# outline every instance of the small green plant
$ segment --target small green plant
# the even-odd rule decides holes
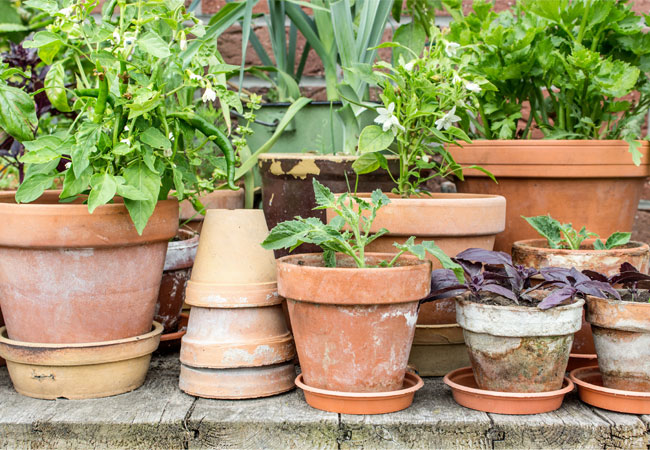
[[[273,250],[289,248],[290,252],[303,243],[315,244],[323,249],[323,257],[326,267],[336,267],[336,253],[341,253],[352,257],[358,268],[368,268],[365,253],[366,246],[389,231],[383,228],[371,235],[371,227],[379,209],[390,202],[389,198],[379,190],[373,191],[369,200],[346,193],[337,197],[327,188],[314,179],[313,186],[318,209],[333,209],[337,215],[327,225],[317,218],[306,218],[297,217],[293,220],[282,222],[272,229],[269,235],[262,244],[264,248]],[[392,267],[402,254],[409,252],[423,260],[428,252],[439,260],[443,267],[453,270],[461,281],[463,274],[462,268],[451,260],[433,241],[426,241],[415,245],[415,238],[411,237],[403,244],[394,243],[394,246],[399,250],[390,261],[382,261],[379,267]]]
[[[578,231],[574,229],[571,223],[563,224],[556,220],[549,215],[540,215],[542,216],[530,217],[522,216],[540,235],[547,239],[549,247],[553,249],[563,249],[578,250],[584,240],[591,238],[598,238],[594,243],[595,250],[605,250],[624,245],[630,241],[631,233],[625,232],[615,232],[603,243],[598,234],[587,231],[584,226]]]

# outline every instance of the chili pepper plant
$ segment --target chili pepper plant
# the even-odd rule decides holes
[[[76,116],[72,124],[64,130],[52,134],[36,135],[38,125],[33,97],[4,81],[11,77],[28,77],[26,73],[3,66],[0,79],[0,98],[2,102],[0,127],[24,145],[27,151],[20,161],[27,164],[25,177],[16,194],[16,201],[23,203],[34,201],[60,177],[64,181],[60,199],[66,201],[86,194],[89,212],[118,196],[122,197],[138,232],[142,232],[159,199],[165,199],[173,188],[180,200],[198,191],[192,187],[197,183],[196,168],[201,165],[200,150],[210,141],[215,143],[223,155],[228,188],[234,189],[236,154],[226,134],[195,111],[196,102],[211,103],[218,100],[226,125],[230,125],[230,108],[243,112],[239,95],[227,89],[226,74],[239,68],[225,64],[217,51],[214,39],[202,39],[206,30],[193,14],[186,12],[182,0],[160,2],[113,0],[104,3],[101,22],[91,15],[99,2],[79,0],[40,0],[27,3],[55,18],[45,31],[39,31],[23,47],[37,49],[40,59],[50,66],[44,88],[52,106],[61,112],[74,112]]]

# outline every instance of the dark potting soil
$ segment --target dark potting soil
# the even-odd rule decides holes
[[[617,290],[621,296],[621,299],[624,301],[642,303],[650,303],[650,290],[641,290],[631,291],[626,289]]]
[[[520,299],[518,303],[497,294],[486,292],[481,294],[480,298],[476,298],[470,294],[466,298],[473,302],[486,305],[499,306],[510,306],[537,307],[538,305],[551,291],[545,290],[540,290],[538,291],[534,291],[527,295],[527,298]],[[573,303],[576,300],[563,303],[562,305]]]

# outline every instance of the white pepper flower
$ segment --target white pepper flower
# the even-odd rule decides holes
[[[460,46],[460,44],[453,42],[446,42],[445,40],[445,52],[448,57],[454,57],[456,54],[457,50]]]
[[[386,108],[377,108],[378,116],[374,121],[376,123],[382,126],[383,131],[386,132],[391,129],[394,134],[396,134],[398,129],[405,132],[405,129],[399,122],[397,118],[393,113],[396,104],[392,103]]]
[[[409,72],[412,71],[416,62],[416,60],[411,60],[411,61],[403,65],[403,68],[407,71]]]
[[[455,115],[456,105],[451,110],[442,117],[435,122],[436,128],[439,130],[447,130],[457,122],[458,122],[462,119],[459,116]]]
[[[72,7],[67,7],[60,10],[59,13],[65,16],[66,17],[70,17],[73,11]]]
[[[72,164],[71,162],[67,162],[65,165],[66,170],[67,169],[71,169],[70,168]]]
[[[192,71],[188,70],[187,69],[188,76],[190,80],[202,80],[203,77],[199,75],[193,73]]]
[[[472,92],[478,93],[482,90],[480,86],[476,83],[468,81],[467,80],[464,84],[466,89]]]
[[[115,45],[119,45],[121,41],[121,37],[119,31],[120,30],[116,28],[112,34]]]
[[[126,137],[128,138],[121,139],[120,142],[126,144],[128,146],[132,145],[131,144],[130,138]]]
[[[171,148],[167,149],[168,148],[164,149],[163,154],[165,157],[170,158],[172,156],[173,152]]]
[[[182,30],[180,33],[179,46],[181,51],[185,51],[187,48],[187,40],[186,35]]]
[[[457,73],[454,73],[452,80],[453,83],[455,84],[459,84],[463,81],[462,80],[458,75]]]
[[[215,101],[217,97],[216,92],[210,87],[212,86],[207,86],[204,93],[202,97],[202,100],[204,103],[211,102]]]

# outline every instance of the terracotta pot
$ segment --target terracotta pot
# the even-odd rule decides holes
[[[154,316],[154,320],[162,324],[164,328],[164,333],[176,332],[178,325],[185,297],[185,291],[191,272],[198,246],[199,238],[198,234],[185,230],[179,230],[177,234],[177,240],[169,242],[166,255],[163,274]]]
[[[227,209],[231,210],[244,208],[244,203],[245,193],[243,187],[238,190],[234,191],[228,189],[215,191],[201,196],[198,198],[206,209]],[[185,226],[194,231],[200,232],[204,221],[204,215],[197,213],[189,200],[185,200],[180,203],[180,219],[181,223],[186,222]]]
[[[314,210],[316,204],[312,184],[313,177],[335,193],[348,192],[348,186],[354,189],[357,177],[351,165],[358,158],[354,156],[268,153],[259,156],[259,166],[262,178],[262,191],[263,209],[269,228],[274,228],[278,223],[298,217],[316,217],[326,221],[326,214],[324,210]],[[383,169],[359,176],[357,192],[371,192],[378,188],[389,193],[395,186],[389,174]],[[320,247],[304,244],[291,253],[320,252]],[[389,160],[389,166],[396,175],[399,171],[397,160]],[[274,252],[277,257],[289,255],[288,250],[278,250]]]
[[[650,360],[648,350],[650,346],[650,304],[646,303],[608,300],[587,296],[587,320],[591,323],[599,366],[604,386],[608,388],[629,391],[650,392]]]
[[[388,193],[391,203],[381,208],[371,228],[372,233],[384,228],[391,232],[373,241],[367,248],[369,252],[394,253],[398,251],[393,243],[403,243],[411,236],[416,236],[416,243],[425,240],[433,240],[448,256],[454,256],[468,248],[481,248],[492,251],[496,235],[505,229],[506,203],[504,197],[488,195],[456,194],[434,193],[430,196],[404,199]],[[453,301],[446,303],[431,302],[421,305],[419,324],[429,325],[448,323],[455,323],[455,306]],[[439,261],[427,254],[434,270],[441,268]],[[330,220],[337,214],[331,210],[327,210],[327,219]],[[363,198],[371,195],[365,193],[359,195]]]
[[[457,323],[438,325],[417,325],[409,358],[409,364],[415,367],[420,376],[443,376],[453,370],[470,365],[470,362],[464,340],[462,329]]]
[[[479,388],[492,391],[509,392],[542,392],[559,390],[562,386],[574,333],[580,328],[582,308],[585,300],[580,300],[572,304],[543,310],[534,307],[514,306],[501,306],[481,304],[469,300],[467,294],[457,298],[457,321],[464,331],[464,336],[475,378]]]
[[[520,217],[548,214],[560,221],[583,225],[589,230],[603,236],[608,236],[616,231],[631,230],[645,178],[650,175],[650,143],[643,141],[639,150],[643,153],[642,166],[634,166],[626,141],[571,140],[477,140],[472,143],[450,149],[456,161],[463,166],[476,164],[491,172],[498,179],[498,185],[477,170],[464,170],[465,181],[457,182],[458,192],[465,192],[502,195],[507,199],[508,207],[505,232],[496,237],[495,250],[510,252],[513,242],[537,237],[537,233]]]
[[[58,192],[48,191],[38,200],[29,204],[16,204],[12,194],[0,193],[0,221],[3,225],[3,232],[0,236],[0,299],[9,338],[26,342],[51,343],[82,343],[115,340],[146,334],[150,329],[161,279],[168,240],[175,236],[178,225],[178,204],[176,200],[160,201],[141,236],[137,232],[125,207],[116,197],[116,203],[100,206],[90,215],[85,204],[58,204]]]
[[[647,244],[638,242],[631,242],[625,246],[608,250],[597,250],[593,248],[594,239],[584,241],[580,250],[557,249],[549,249],[546,239],[530,239],[513,243],[512,252],[513,262],[538,269],[546,267],[554,267],[575,268],[580,271],[585,270],[593,270],[609,276],[618,273],[622,263],[628,262],[644,273],[648,273],[650,257],[650,248]],[[581,329],[575,335],[571,354],[596,354],[590,325],[583,317],[583,321]]]
[[[564,378],[562,389],[546,392],[522,393],[500,392],[479,389],[473,375],[472,368],[464,367],[453,371],[445,376],[443,380],[452,390],[454,400],[462,406],[476,410],[499,414],[519,415],[538,414],[560,409],[565,395],[573,390],[574,384],[570,379]]]
[[[292,362],[296,354],[292,337],[287,328],[282,308],[282,299],[278,296],[276,278],[276,265],[272,250],[264,250],[260,244],[269,234],[262,210],[208,210],[192,274],[186,290],[186,303],[192,307],[186,335],[182,339],[180,358],[182,365],[179,385],[182,390],[192,395],[213,398],[250,398],[278,394],[294,387],[295,370]]]
[[[152,352],[157,348],[163,328],[160,324],[154,323],[153,330],[143,335],[114,341],[66,344],[47,344],[22,342],[9,339],[5,328],[0,328],[0,352],[7,361],[7,367],[15,389],[22,395],[44,399],[66,398],[71,399],[83,399],[103,397],[124,393],[138,388],[143,384],[148,370]]]
[[[3,327],[4,325],[4,320],[2,315],[2,311],[0,309],[0,327]],[[0,357],[0,367],[1,367],[5,365],[5,361],[4,359]]]
[[[418,260],[414,257],[401,257],[396,267],[358,269],[350,257],[337,255],[337,268],[323,267],[322,254],[284,256],[278,262],[278,291],[287,301],[299,359],[305,384],[313,388],[345,392],[387,392],[402,389],[418,311],[418,301],[428,295],[430,288],[430,262]],[[366,254],[366,260],[371,266],[389,258],[389,254]]]

